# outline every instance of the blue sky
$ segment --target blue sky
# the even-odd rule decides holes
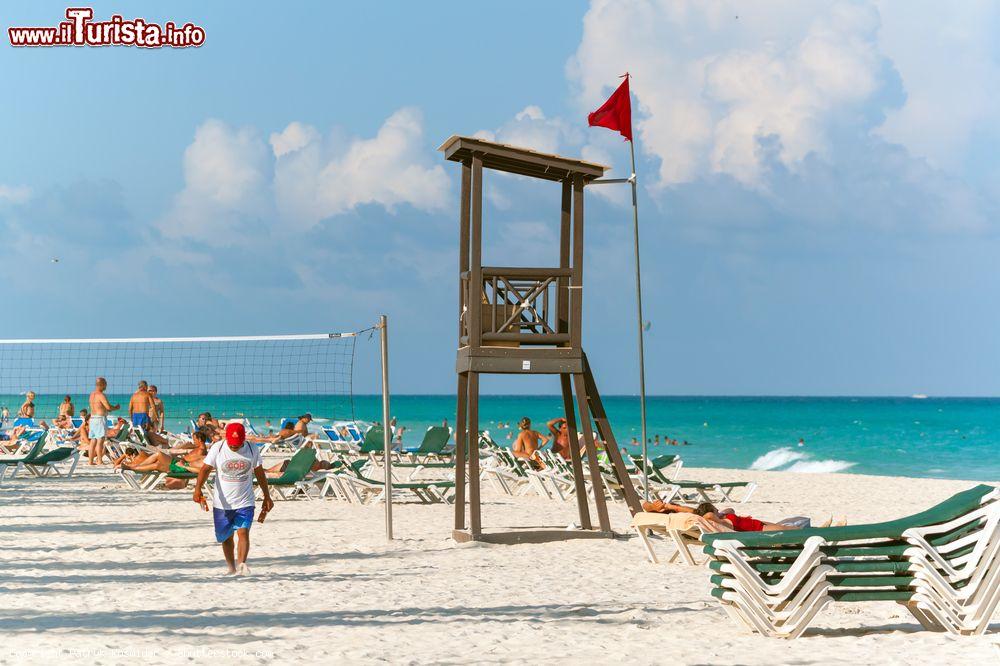
[[[603,100],[624,70],[632,72],[639,165],[650,391],[669,394],[1000,395],[1000,367],[996,213],[1000,201],[997,9],[987,3],[963,3],[958,9],[910,2],[593,2],[295,4],[279,11],[264,3],[95,3],[95,14],[199,23],[208,34],[200,49],[147,51],[128,48],[15,49],[0,45],[0,230],[0,274],[8,307],[0,337],[268,334],[363,328],[384,311],[392,317],[393,388],[408,393],[453,391],[457,199],[457,172],[435,149],[449,134],[470,133],[607,162],[622,175],[628,150],[608,131],[586,128],[585,115]],[[636,382],[629,215],[625,192],[588,193],[587,347],[605,393],[633,393]],[[559,192],[498,176],[487,179],[487,260],[530,263],[552,256]],[[56,25],[65,4],[14,1],[0,11],[3,25]],[[547,381],[489,380],[486,391],[552,391]],[[374,355],[359,356],[358,390],[377,385]]]

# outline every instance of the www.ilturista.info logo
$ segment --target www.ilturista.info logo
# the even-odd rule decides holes
[[[92,21],[94,13],[91,7],[72,7],[66,9],[65,15],[68,20],[51,27],[8,27],[8,34],[11,45],[17,47],[94,46],[132,46],[146,48],[175,48],[198,47],[205,43],[206,34],[204,28],[189,22],[179,27],[172,21],[162,25],[147,21],[143,18],[125,19],[120,15],[114,15],[107,21]]]

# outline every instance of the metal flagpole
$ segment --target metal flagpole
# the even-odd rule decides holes
[[[648,457],[648,446],[646,416],[646,402],[644,356],[644,343],[641,278],[639,233],[637,199],[637,182],[634,141],[629,140],[630,148],[632,172],[630,179],[632,190],[635,272],[638,326],[638,344],[639,366],[641,423],[643,466],[644,492],[645,500],[649,502]]]
[[[378,328],[380,329],[381,347],[382,390],[383,406],[384,454],[384,468],[385,472],[384,489],[386,534],[387,540],[393,540],[392,513],[392,487],[391,454],[392,433],[390,423],[389,384],[388,355],[387,320],[386,315],[380,315]]]

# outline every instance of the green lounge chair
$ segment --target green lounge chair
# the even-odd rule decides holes
[[[454,481],[433,481],[392,483],[393,490],[408,491],[425,503],[432,503],[437,502],[450,503],[448,491],[454,489],[455,485]],[[355,491],[361,489],[375,494],[375,503],[384,500],[384,482],[371,479],[363,474],[363,469],[369,462],[363,459],[352,462],[348,467],[352,474],[344,474],[344,478],[355,487]],[[359,493],[357,498],[362,499]]]
[[[20,438],[17,453],[0,456],[0,484],[6,477],[6,472],[9,466],[14,468],[9,478],[13,478],[16,474],[19,466],[22,462],[34,459],[41,455],[46,442],[46,434],[43,433],[32,442]]]
[[[122,468],[118,471],[119,475],[133,490],[144,492],[155,490],[167,479],[193,480],[197,478],[197,473],[193,472],[163,472],[159,471],[139,472]]]
[[[300,493],[308,495],[302,485],[306,477],[310,474],[312,467],[316,460],[316,449],[309,447],[300,448],[289,460],[289,464],[278,478],[268,479],[268,485],[280,499],[291,499]]]
[[[451,429],[443,426],[431,426],[425,432],[421,444],[415,449],[403,450],[404,454],[413,458],[415,462],[426,462],[430,458],[451,457],[451,453],[447,453],[443,450],[448,446],[452,434]]]
[[[854,526],[781,531],[708,534],[702,536],[712,575],[712,594],[734,618],[763,635],[796,638],[806,629],[819,611],[830,602],[892,601],[904,605],[925,628],[960,634],[983,634],[1000,599],[1000,489],[982,484],[958,494],[925,511],[908,517],[881,523]]]
[[[73,475],[80,459],[80,451],[75,447],[59,447],[49,451],[41,453],[33,458],[19,462],[11,475],[12,479],[22,469],[37,477],[47,477],[51,476],[69,478]],[[61,470],[59,465],[68,466],[68,469]]]
[[[650,492],[665,502],[670,502],[682,495],[696,496],[707,502],[725,501],[746,503],[757,488],[756,482],[702,482],[687,480],[671,479],[665,471],[676,464],[675,475],[680,469],[682,463],[677,455],[663,455],[650,460],[647,469],[647,474],[650,481]],[[631,456],[632,461],[638,471],[632,478],[637,482],[642,482],[642,456]],[[737,499],[733,493],[739,489],[744,493]]]

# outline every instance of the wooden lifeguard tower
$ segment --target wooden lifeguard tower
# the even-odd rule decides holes
[[[591,422],[596,425],[618,484],[632,513],[642,510],[626,469],[582,345],[584,229],[584,186],[604,175],[607,166],[468,137],[452,136],[440,148],[446,159],[462,163],[459,238],[459,339],[456,368],[458,374],[456,432],[454,538],[458,541],[480,540],[501,543],[538,542],[569,538],[613,536],[606,507],[605,492]],[[572,463],[581,530],[547,529],[516,529],[504,532],[483,532],[481,521],[479,452],[479,376],[484,373],[559,375],[570,442],[578,442],[578,428],[583,437],[598,527],[592,525],[580,447],[572,446]],[[558,267],[504,267],[483,265],[483,169],[492,169],[562,184]],[[574,391],[579,420],[574,412]]]

